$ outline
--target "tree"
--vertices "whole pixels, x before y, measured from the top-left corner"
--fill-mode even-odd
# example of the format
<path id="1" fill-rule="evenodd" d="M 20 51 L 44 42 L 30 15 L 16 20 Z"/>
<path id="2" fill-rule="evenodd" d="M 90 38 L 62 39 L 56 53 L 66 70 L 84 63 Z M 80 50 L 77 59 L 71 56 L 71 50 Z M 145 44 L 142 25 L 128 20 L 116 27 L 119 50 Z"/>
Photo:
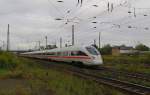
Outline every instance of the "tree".
<path id="1" fill-rule="evenodd" d="M 145 46 L 147 45 L 140 44 L 136 46 L 135 49 L 141 51 L 149 51 L 149 47 Z"/>
<path id="2" fill-rule="evenodd" d="M 98 46 L 93 44 L 91 45 L 96 48 L 97 50 L 98 48 Z"/>
<path id="3" fill-rule="evenodd" d="M 112 53 L 112 47 L 108 44 L 106 45 L 100 49 L 101 54 L 108 55 Z"/>

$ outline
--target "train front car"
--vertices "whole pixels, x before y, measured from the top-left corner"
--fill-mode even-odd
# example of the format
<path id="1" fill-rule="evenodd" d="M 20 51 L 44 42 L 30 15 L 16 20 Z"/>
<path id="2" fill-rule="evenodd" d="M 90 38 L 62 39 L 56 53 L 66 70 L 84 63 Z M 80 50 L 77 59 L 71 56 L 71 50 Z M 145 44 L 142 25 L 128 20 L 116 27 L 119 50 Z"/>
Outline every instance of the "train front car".
<path id="1" fill-rule="evenodd" d="M 87 62 L 83 63 L 86 65 L 99 65 L 103 64 L 103 61 L 100 53 L 96 48 L 92 46 L 87 46 L 89 47 L 85 47 L 85 51 L 91 59 Z"/>

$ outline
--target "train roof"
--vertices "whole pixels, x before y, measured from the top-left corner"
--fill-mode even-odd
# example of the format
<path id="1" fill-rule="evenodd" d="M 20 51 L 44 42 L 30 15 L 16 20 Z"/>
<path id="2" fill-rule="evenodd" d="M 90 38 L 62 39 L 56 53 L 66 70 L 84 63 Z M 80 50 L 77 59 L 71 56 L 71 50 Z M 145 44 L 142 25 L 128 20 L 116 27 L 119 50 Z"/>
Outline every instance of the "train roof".
<path id="1" fill-rule="evenodd" d="M 55 49 L 50 49 L 50 50 L 41 50 L 41 51 L 26 52 L 26 53 L 22 53 L 22 54 L 32 54 L 33 53 L 57 52 L 58 50 L 59 52 L 64 52 L 64 51 L 78 51 L 81 50 L 82 51 L 85 47 L 87 47 L 87 46 L 70 46 L 71 47 L 55 48 Z M 89 46 L 88 47 L 89 47 Z"/>

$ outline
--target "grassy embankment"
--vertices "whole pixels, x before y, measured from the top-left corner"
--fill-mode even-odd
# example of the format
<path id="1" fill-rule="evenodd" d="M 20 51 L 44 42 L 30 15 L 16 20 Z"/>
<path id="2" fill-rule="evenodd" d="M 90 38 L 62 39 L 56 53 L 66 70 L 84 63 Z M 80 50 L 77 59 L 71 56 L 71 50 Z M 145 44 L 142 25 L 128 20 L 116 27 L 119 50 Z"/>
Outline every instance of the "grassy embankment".
<path id="1" fill-rule="evenodd" d="M 150 54 L 145 54 L 147 55 L 141 55 L 129 56 L 125 55 L 119 56 L 110 56 L 112 55 L 107 56 L 103 56 L 104 61 L 105 65 L 105 66 L 109 66 L 116 69 L 125 70 L 132 72 L 137 72 L 146 73 L 150 74 Z"/>
<path id="2" fill-rule="evenodd" d="M 107 55 L 103 56 L 104 61 L 104 65 L 117 70 L 125 71 L 130 72 L 143 73 L 150 74 L 150 54 L 146 54 L 144 55 L 139 55 L 129 56 L 125 55 L 117 56 Z M 128 80 L 129 82 L 141 84 L 141 85 L 150 86 L 150 82 L 142 81 L 139 79 L 130 79 L 127 77 L 122 76 L 118 76 L 118 79 L 122 80 L 126 80 L 124 81 Z M 111 77 L 115 76 L 110 72 L 109 74 L 108 72 L 106 73 L 101 72 L 104 76 Z"/>
<path id="3" fill-rule="evenodd" d="M 47 69 L 42 66 L 37 64 L 33 61 L 21 58 L 19 58 L 13 55 L 13 54 L 1 52 L 0 55 L 0 95 L 125 95 L 120 92 L 119 92 L 114 89 L 106 87 L 102 85 L 97 84 L 91 81 L 81 79 L 71 75 L 62 72 L 56 71 L 58 70 Z"/>

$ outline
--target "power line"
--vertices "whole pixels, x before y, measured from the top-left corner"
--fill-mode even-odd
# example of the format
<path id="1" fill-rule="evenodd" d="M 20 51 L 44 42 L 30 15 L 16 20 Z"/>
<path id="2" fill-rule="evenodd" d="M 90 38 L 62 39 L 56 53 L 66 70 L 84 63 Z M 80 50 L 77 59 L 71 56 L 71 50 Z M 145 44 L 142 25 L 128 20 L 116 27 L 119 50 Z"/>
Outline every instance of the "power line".
<path id="1" fill-rule="evenodd" d="M 55 9 L 60 15 L 61 16 L 65 15 L 53 4 L 50 0 L 48 0 L 49 4 L 50 4 L 54 7 L 52 8 L 56 8 Z"/>

